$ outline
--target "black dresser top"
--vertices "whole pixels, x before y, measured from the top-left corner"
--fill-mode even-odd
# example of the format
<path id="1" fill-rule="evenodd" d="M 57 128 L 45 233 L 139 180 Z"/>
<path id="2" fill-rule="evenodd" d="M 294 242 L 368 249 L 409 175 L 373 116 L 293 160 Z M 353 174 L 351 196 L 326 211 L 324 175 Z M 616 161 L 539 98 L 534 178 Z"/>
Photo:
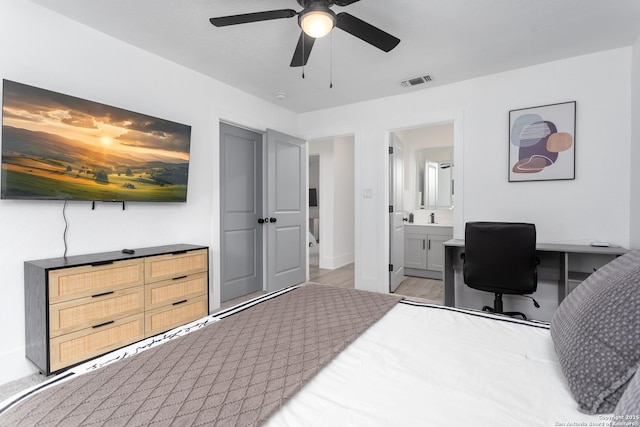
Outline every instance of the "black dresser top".
<path id="1" fill-rule="evenodd" d="M 27 264 L 46 269 L 53 269 L 77 266 L 88 265 L 101 262 L 126 260 L 146 257 L 151 256 L 162 255 L 202 249 L 208 249 L 208 247 L 188 244 L 174 244 L 172 245 L 142 248 L 130 248 L 136 251 L 132 254 L 123 253 L 122 251 L 115 251 L 65 257 L 53 258 L 39 260 L 25 261 L 25 265 Z"/>

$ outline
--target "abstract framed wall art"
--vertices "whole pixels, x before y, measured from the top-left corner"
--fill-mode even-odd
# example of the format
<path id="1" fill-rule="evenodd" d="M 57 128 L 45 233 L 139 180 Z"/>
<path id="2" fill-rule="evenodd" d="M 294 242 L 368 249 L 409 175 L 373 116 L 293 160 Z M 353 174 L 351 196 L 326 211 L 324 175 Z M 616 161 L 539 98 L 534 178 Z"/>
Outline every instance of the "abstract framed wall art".
<path id="1" fill-rule="evenodd" d="M 509 182 L 556 180 L 568 180 L 575 179 L 575 135 L 576 101 L 567 102 L 509 111 Z"/>

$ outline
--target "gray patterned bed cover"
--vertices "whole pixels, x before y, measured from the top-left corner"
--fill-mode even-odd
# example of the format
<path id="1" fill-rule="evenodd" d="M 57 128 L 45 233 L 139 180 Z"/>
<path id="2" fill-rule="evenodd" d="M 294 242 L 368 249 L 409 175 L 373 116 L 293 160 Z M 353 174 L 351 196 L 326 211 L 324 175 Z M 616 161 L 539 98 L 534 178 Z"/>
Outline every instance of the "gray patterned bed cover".
<path id="1" fill-rule="evenodd" d="M 83 425 L 155 425 L 153 426 L 188 425 L 252 426 L 260 424 L 285 403 L 324 366 L 397 303 L 400 297 L 323 285 L 308 284 L 234 314 L 199 330 L 139 354 L 42 391 L 20 402 L 0 417 L 0 425 Z"/>

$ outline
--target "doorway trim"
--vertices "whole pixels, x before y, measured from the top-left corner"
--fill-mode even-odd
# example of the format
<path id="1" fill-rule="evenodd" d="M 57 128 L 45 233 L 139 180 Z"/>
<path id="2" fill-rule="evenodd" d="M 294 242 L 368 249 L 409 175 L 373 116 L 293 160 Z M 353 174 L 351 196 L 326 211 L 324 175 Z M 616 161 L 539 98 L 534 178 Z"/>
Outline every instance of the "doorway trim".
<path id="1" fill-rule="evenodd" d="M 453 110 L 415 115 L 390 122 L 384 125 L 384 143 L 387 148 L 392 140 L 392 134 L 399 131 L 448 123 L 453 123 L 453 140 L 454 162 L 456 166 L 454 170 L 455 189 L 456 195 L 453 216 L 453 239 L 464 239 L 464 142 L 463 133 L 464 125 L 463 121 L 464 115 L 462 110 Z M 390 173 L 388 159 L 383 163 L 385 170 L 384 192 L 386 205 L 389 205 L 389 179 Z M 385 259 L 389 259 L 390 232 L 389 221 L 385 221 L 383 246 L 385 251 Z"/>

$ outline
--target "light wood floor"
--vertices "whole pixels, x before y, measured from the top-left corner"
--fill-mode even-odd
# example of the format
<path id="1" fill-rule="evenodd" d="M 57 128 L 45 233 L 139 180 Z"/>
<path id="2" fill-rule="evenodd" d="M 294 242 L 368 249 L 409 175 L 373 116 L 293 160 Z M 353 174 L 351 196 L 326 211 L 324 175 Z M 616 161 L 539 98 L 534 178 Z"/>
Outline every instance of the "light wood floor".
<path id="1" fill-rule="evenodd" d="M 435 304 L 444 305 L 444 294 L 443 281 L 441 280 L 430 279 L 406 276 L 405 280 L 398 287 L 395 292 L 395 294 L 402 295 L 413 298 L 423 299 Z"/>
<path id="2" fill-rule="evenodd" d="M 395 293 L 397 295 L 401 295 L 413 299 L 442 305 L 444 300 L 443 287 L 443 282 L 439 280 L 428 279 L 406 276 L 405 280 L 400 284 Z M 354 271 L 354 263 L 333 270 L 327 269 L 321 269 L 316 266 L 310 266 L 310 276 L 309 281 L 315 283 L 324 284 L 347 288 L 355 288 Z M 265 291 L 259 291 L 224 302 L 217 311 L 223 310 L 227 308 L 266 293 Z"/>
<path id="3" fill-rule="evenodd" d="M 436 304 L 443 304 L 444 297 L 443 290 L 443 284 L 441 280 L 427 279 L 407 276 L 395 291 L 395 294 L 426 301 Z M 321 269 L 315 266 L 310 266 L 310 282 L 325 284 L 348 288 L 354 288 L 354 263 L 334 270 L 325 269 Z"/>
<path id="4" fill-rule="evenodd" d="M 326 269 L 321 269 L 317 266 L 310 265 L 309 270 L 309 281 L 311 282 L 323 284 L 328 284 L 339 287 L 348 288 L 354 288 L 354 264 L 352 263 L 334 270 Z"/>

